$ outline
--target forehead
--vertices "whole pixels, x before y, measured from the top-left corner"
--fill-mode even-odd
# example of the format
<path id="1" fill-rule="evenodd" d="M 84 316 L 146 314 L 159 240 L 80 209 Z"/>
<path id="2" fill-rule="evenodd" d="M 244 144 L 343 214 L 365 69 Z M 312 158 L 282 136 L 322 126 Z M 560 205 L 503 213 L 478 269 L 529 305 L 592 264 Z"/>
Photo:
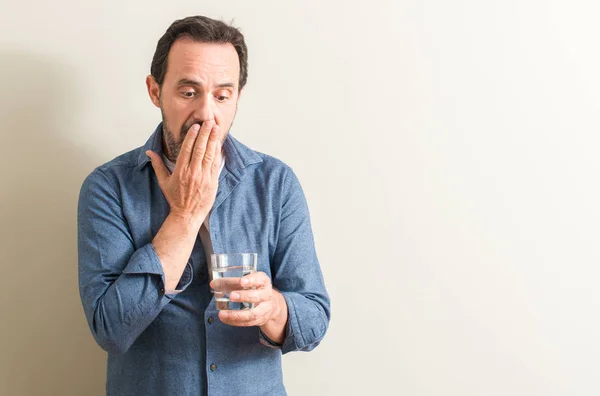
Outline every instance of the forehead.
<path id="1" fill-rule="evenodd" d="M 224 44 L 208 43 L 195 41 L 190 38 L 184 37 L 176 40 L 171 47 L 168 56 L 167 71 L 165 77 L 166 80 L 178 80 L 181 78 L 194 78 L 199 79 L 208 84 L 212 82 L 218 83 L 222 80 L 228 80 L 237 84 L 239 79 L 239 59 L 236 51 L 232 44 L 228 43 Z M 208 79 L 212 81 L 203 81 Z"/>

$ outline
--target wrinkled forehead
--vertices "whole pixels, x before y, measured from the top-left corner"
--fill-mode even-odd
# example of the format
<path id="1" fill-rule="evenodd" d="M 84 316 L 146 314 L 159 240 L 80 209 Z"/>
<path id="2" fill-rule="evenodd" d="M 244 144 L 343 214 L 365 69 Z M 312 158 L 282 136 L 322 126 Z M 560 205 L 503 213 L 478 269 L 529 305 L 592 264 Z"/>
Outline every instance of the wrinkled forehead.
<path id="1" fill-rule="evenodd" d="M 183 37 L 174 42 L 169 52 L 165 80 L 174 83 L 182 79 L 198 80 L 207 85 L 211 85 L 226 82 L 233 82 L 237 85 L 239 81 L 240 69 L 239 58 L 233 45 L 229 43 L 223 44 L 210 43 L 194 41 L 191 38 Z"/>

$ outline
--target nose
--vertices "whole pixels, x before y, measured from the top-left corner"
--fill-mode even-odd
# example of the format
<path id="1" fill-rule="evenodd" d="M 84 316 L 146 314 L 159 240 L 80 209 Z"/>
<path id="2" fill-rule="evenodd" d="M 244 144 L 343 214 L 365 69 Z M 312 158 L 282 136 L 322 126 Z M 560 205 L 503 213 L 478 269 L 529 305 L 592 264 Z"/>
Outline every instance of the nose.
<path id="1" fill-rule="evenodd" d="M 210 94 L 208 95 L 203 95 L 202 99 L 197 101 L 196 100 L 197 104 L 194 110 L 193 117 L 195 120 L 199 120 L 203 122 L 210 120 L 214 120 L 216 106 L 213 98 Z"/>

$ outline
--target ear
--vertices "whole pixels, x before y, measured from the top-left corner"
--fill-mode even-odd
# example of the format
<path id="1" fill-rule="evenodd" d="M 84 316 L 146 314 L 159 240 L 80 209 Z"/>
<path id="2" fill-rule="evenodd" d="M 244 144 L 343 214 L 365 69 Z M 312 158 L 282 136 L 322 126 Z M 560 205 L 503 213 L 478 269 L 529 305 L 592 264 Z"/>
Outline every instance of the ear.
<path id="1" fill-rule="evenodd" d="M 160 87 L 152 75 L 148 75 L 146 78 L 146 82 L 148 93 L 152 102 L 155 106 L 160 108 Z"/>

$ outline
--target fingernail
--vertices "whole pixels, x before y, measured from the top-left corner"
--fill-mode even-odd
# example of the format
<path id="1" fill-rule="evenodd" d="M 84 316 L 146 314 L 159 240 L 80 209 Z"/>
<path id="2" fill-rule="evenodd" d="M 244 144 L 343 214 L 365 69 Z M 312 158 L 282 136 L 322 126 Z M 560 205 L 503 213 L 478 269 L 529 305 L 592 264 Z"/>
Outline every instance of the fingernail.
<path id="1" fill-rule="evenodd" d="M 249 280 L 247 279 L 242 279 L 241 282 L 242 285 L 247 285 L 249 284 Z"/>
<path id="2" fill-rule="evenodd" d="M 239 299 L 240 295 L 238 294 L 240 293 L 234 292 L 230 294 L 230 298 L 233 299 Z"/>

